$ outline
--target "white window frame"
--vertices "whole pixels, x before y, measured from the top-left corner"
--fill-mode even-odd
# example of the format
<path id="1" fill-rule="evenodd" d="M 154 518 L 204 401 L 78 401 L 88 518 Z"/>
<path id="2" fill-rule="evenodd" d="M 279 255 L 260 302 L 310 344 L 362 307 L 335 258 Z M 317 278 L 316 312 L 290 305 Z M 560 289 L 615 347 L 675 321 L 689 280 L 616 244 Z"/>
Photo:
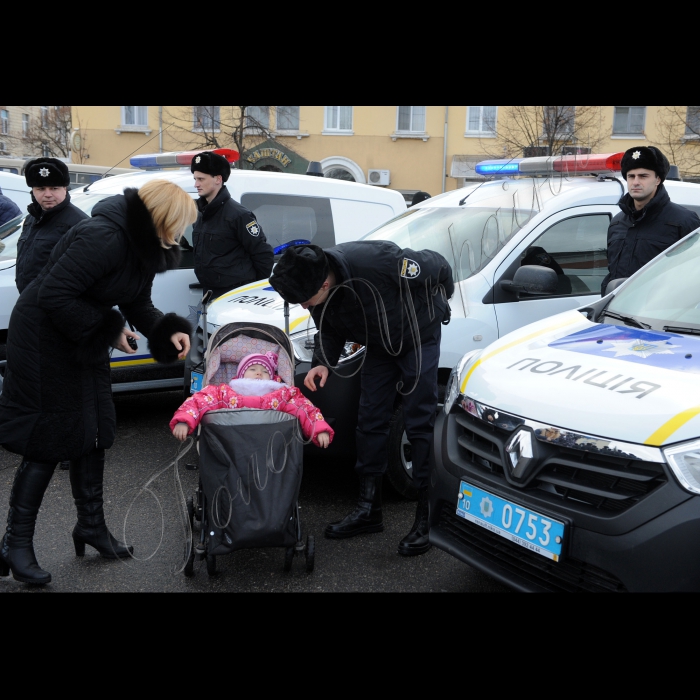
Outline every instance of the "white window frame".
<path id="1" fill-rule="evenodd" d="M 9 135 L 9 110 L 4 109 L 0 111 L 0 134 L 5 135 Z"/>
<path id="2" fill-rule="evenodd" d="M 627 123 L 628 129 L 627 131 L 615 131 L 615 122 L 618 109 L 624 109 L 631 110 L 635 108 L 631 106 L 613 106 L 613 120 L 611 138 L 613 139 L 638 138 L 646 138 L 644 132 L 646 121 L 646 106 L 636 106 L 637 109 L 642 109 L 643 113 L 642 126 L 640 131 L 635 131 L 629 130 L 630 123 L 631 111 L 628 111 L 627 117 L 628 117 Z"/>
<path id="3" fill-rule="evenodd" d="M 40 106 L 41 120 L 41 128 L 46 129 L 48 128 L 48 106 Z"/>
<path id="4" fill-rule="evenodd" d="M 494 105 L 493 109 L 495 110 L 493 123 L 494 127 L 493 130 L 486 127 L 484 120 L 484 106 L 467 106 L 465 131 L 464 136 L 468 138 L 496 138 L 496 127 L 498 115 L 498 107 Z M 475 130 L 476 129 L 469 129 L 471 110 L 479 110 L 479 128 Z"/>
<path id="5" fill-rule="evenodd" d="M 248 112 L 252 107 L 248 107 L 246 111 L 246 120 L 245 131 L 248 133 L 261 133 L 265 130 L 270 131 L 270 111 L 271 111 L 269 106 L 265 106 L 267 110 L 267 124 L 260 120 L 255 119 L 263 124 L 262 128 L 254 125 L 249 125 L 247 121 L 249 113 Z"/>
<path id="6" fill-rule="evenodd" d="M 427 106 L 423 106 L 423 131 L 413 130 L 414 123 L 414 116 L 413 111 L 415 107 L 411 105 L 410 130 L 399 129 L 399 123 L 401 106 L 396 106 L 396 114 L 395 131 L 390 136 L 393 142 L 399 139 L 420 139 L 426 142 L 430 137 L 426 130 L 427 124 Z"/>
<path id="7" fill-rule="evenodd" d="M 209 126 L 199 126 L 199 123 L 197 119 L 197 106 L 193 106 L 192 122 L 193 126 L 192 131 L 195 132 L 201 133 L 205 132 L 216 133 L 220 132 L 220 106 L 209 106 L 214 108 L 214 113 L 211 119 L 212 124 Z M 218 126 L 214 127 L 214 123 L 218 124 Z"/>
<path id="8" fill-rule="evenodd" d="M 346 106 L 350 111 L 350 127 L 341 129 L 339 125 L 341 117 L 341 106 L 335 106 L 337 110 L 337 118 L 334 124 L 329 124 L 329 110 L 333 108 L 334 106 L 324 106 L 324 125 L 323 134 L 334 135 L 354 135 L 353 125 L 354 123 L 354 106 Z"/>
<path id="9" fill-rule="evenodd" d="M 23 112 L 22 117 L 22 134 L 23 138 L 27 138 L 29 131 L 29 125 L 30 115 Z"/>
<path id="10" fill-rule="evenodd" d="M 550 136 L 560 140 L 573 138 L 575 131 L 576 110 L 576 106 L 570 106 L 570 109 L 573 113 L 573 120 L 570 124 L 570 129 L 566 131 L 560 131 L 555 134 L 548 134 L 546 133 L 544 121 L 543 120 L 542 133 L 542 138 L 545 139 Z M 546 113 L 547 108 L 545 105 L 544 109 Z M 544 115 L 546 118 L 546 114 Z"/>
<path id="11" fill-rule="evenodd" d="M 686 124 L 684 130 L 683 140 L 695 140 L 700 139 L 700 106 L 687 106 L 686 111 Z M 692 127 L 688 125 L 692 123 Z"/>
<path id="12" fill-rule="evenodd" d="M 152 131 L 148 126 L 149 110 L 148 106 L 136 106 L 135 109 L 140 111 L 135 112 L 134 121 L 145 120 L 145 123 L 141 124 L 138 123 L 132 124 L 126 122 L 126 106 L 120 106 L 120 116 L 121 122 L 119 126 L 115 129 L 115 133 L 120 134 L 123 132 L 130 132 L 143 133 L 149 136 Z"/>

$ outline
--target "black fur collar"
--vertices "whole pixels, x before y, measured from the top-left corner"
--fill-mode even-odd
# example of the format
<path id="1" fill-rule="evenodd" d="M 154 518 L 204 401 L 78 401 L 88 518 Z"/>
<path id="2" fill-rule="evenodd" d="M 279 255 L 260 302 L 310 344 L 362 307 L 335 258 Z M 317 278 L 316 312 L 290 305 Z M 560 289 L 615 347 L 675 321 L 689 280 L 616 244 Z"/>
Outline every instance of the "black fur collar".
<path id="1" fill-rule="evenodd" d="M 126 204 L 126 234 L 137 256 L 145 268 L 154 268 L 156 273 L 177 268 L 180 260 L 180 246 L 176 245 L 169 249 L 162 248 L 153 220 L 147 208 L 139 196 L 137 188 L 128 188 L 123 191 Z"/>

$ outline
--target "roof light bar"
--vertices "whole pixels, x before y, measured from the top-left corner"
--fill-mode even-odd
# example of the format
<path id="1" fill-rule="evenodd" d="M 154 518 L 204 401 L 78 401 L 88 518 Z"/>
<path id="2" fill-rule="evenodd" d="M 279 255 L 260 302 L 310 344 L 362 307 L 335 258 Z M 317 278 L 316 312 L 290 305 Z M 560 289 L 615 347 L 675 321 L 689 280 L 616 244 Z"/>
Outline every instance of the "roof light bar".
<path id="1" fill-rule="evenodd" d="M 159 169 L 180 167 L 188 167 L 195 156 L 203 151 L 201 150 L 193 150 L 195 151 L 173 152 L 136 155 L 130 158 L 130 165 L 133 167 L 146 170 L 151 169 Z M 233 149 L 224 148 L 210 149 L 216 153 L 226 158 L 229 163 L 236 162 L 240 156 L 239 152 Z"/>
<path id="2" fill-rule="evenodd" d="M 617 153 L 572 155 L 492 160 L 483 161 L 474 166 L 477 174 L 488 176 L 501 175 L 531 175 L 576 174 L 590 173 L 615 172 L 620 172 L 623 152 Z"/>

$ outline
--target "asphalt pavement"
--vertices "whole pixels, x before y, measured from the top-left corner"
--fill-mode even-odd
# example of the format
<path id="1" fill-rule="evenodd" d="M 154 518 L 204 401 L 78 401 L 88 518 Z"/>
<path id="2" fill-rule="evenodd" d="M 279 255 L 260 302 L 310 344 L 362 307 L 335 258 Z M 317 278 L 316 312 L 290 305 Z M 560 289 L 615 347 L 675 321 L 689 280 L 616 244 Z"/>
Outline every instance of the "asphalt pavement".
<path id="1" fill-rule="evenodd" d="M 75 556 L 71 535 L 76 513 L 71 495 L 68 471 L 57 468 L 40 509 L 34 543 L 39 564 L 52 574 L 52 582 L 42 588 L 19 583 L 12 578 L 0 578 L 0 592 L 28 592 L 42 594 L 54 592 L 272 592 L 356 592 L 425 593 L 510 592 L 506 587 L 434 547 L 422 556 L 404 557 L 397 554 L 397 544 L 411 527 L 416 506 L 384 487 L 384 532 L 331 541 L 322 536 L 326 523 L 344 517 L 356 504 L 358 483 L 350 462 L 324 459 L 322 452 L 305 462 L 299 501 L 303 539 L 312 534 L 315 541 L 315 569 L 308 574 L 303 554 L 295 555 L 290 572 L 284 572 L 284 548 L 243 549 L 217 558 L 217 574 L 209 577 L 204 561 L 196 561 L 192 578 L 183 574 L 188 533 L 183 499 L 196 491 L 199 472 L 187 469 L 185 464 L 199 464 L 195 448 L 183 455 L 181 446 L 171 435 L 167 424 L 183 398 L 180 391 L 135 395 L 115 395 L 118 423 L 116 443 L 106 454 L 105 483 L 105 514 L 112 533 L 134 546 L 134 559 L 104 560 L 88 545 L 84 558 Z M 0 449 L 0 520 L 3 532 L 11 486 L 20 457 Z"/>

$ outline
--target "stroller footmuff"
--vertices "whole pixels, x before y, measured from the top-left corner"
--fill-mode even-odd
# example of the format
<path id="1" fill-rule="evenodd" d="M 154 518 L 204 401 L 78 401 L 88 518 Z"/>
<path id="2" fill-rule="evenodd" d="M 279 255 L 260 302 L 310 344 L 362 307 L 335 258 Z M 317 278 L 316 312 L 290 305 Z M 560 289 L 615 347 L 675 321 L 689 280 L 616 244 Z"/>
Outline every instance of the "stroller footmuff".
<path id="1" fill-rule="evenodd" d="M 303 443 L 298 418 L 281 411 L 242 408 L 210 410 L 202 417 L 197 438 L 199 454 L 199 486 L 193 499 L 187 499 L 190 523 L 200 520 L 200 533 L 191 528 L 192 541 L 184 574 L 193 576 L 195 559 L 206 560 L 208 574 L 216 573 L 216 557 L 245 548 L 280 547 L 285 549 L 284 570 L 290 571 L 295 554 L 305 554 L 307 572 L 313 571 L 315 551 L 313 535 L 303 543 L 298 503 L 303 467 Z M 241 323 L 223 326 L 211 337 L 206 355 L 205 384 L 225 382 L 234 377 L 238 362 L 250 352 L 251 345 L 257 349 L 272 350 L 280 355 L 279 375 L 287 383 L 293 387 L 293 356 L 289 339 L 279 328 L 261 324 L 254 327 Z"/>

